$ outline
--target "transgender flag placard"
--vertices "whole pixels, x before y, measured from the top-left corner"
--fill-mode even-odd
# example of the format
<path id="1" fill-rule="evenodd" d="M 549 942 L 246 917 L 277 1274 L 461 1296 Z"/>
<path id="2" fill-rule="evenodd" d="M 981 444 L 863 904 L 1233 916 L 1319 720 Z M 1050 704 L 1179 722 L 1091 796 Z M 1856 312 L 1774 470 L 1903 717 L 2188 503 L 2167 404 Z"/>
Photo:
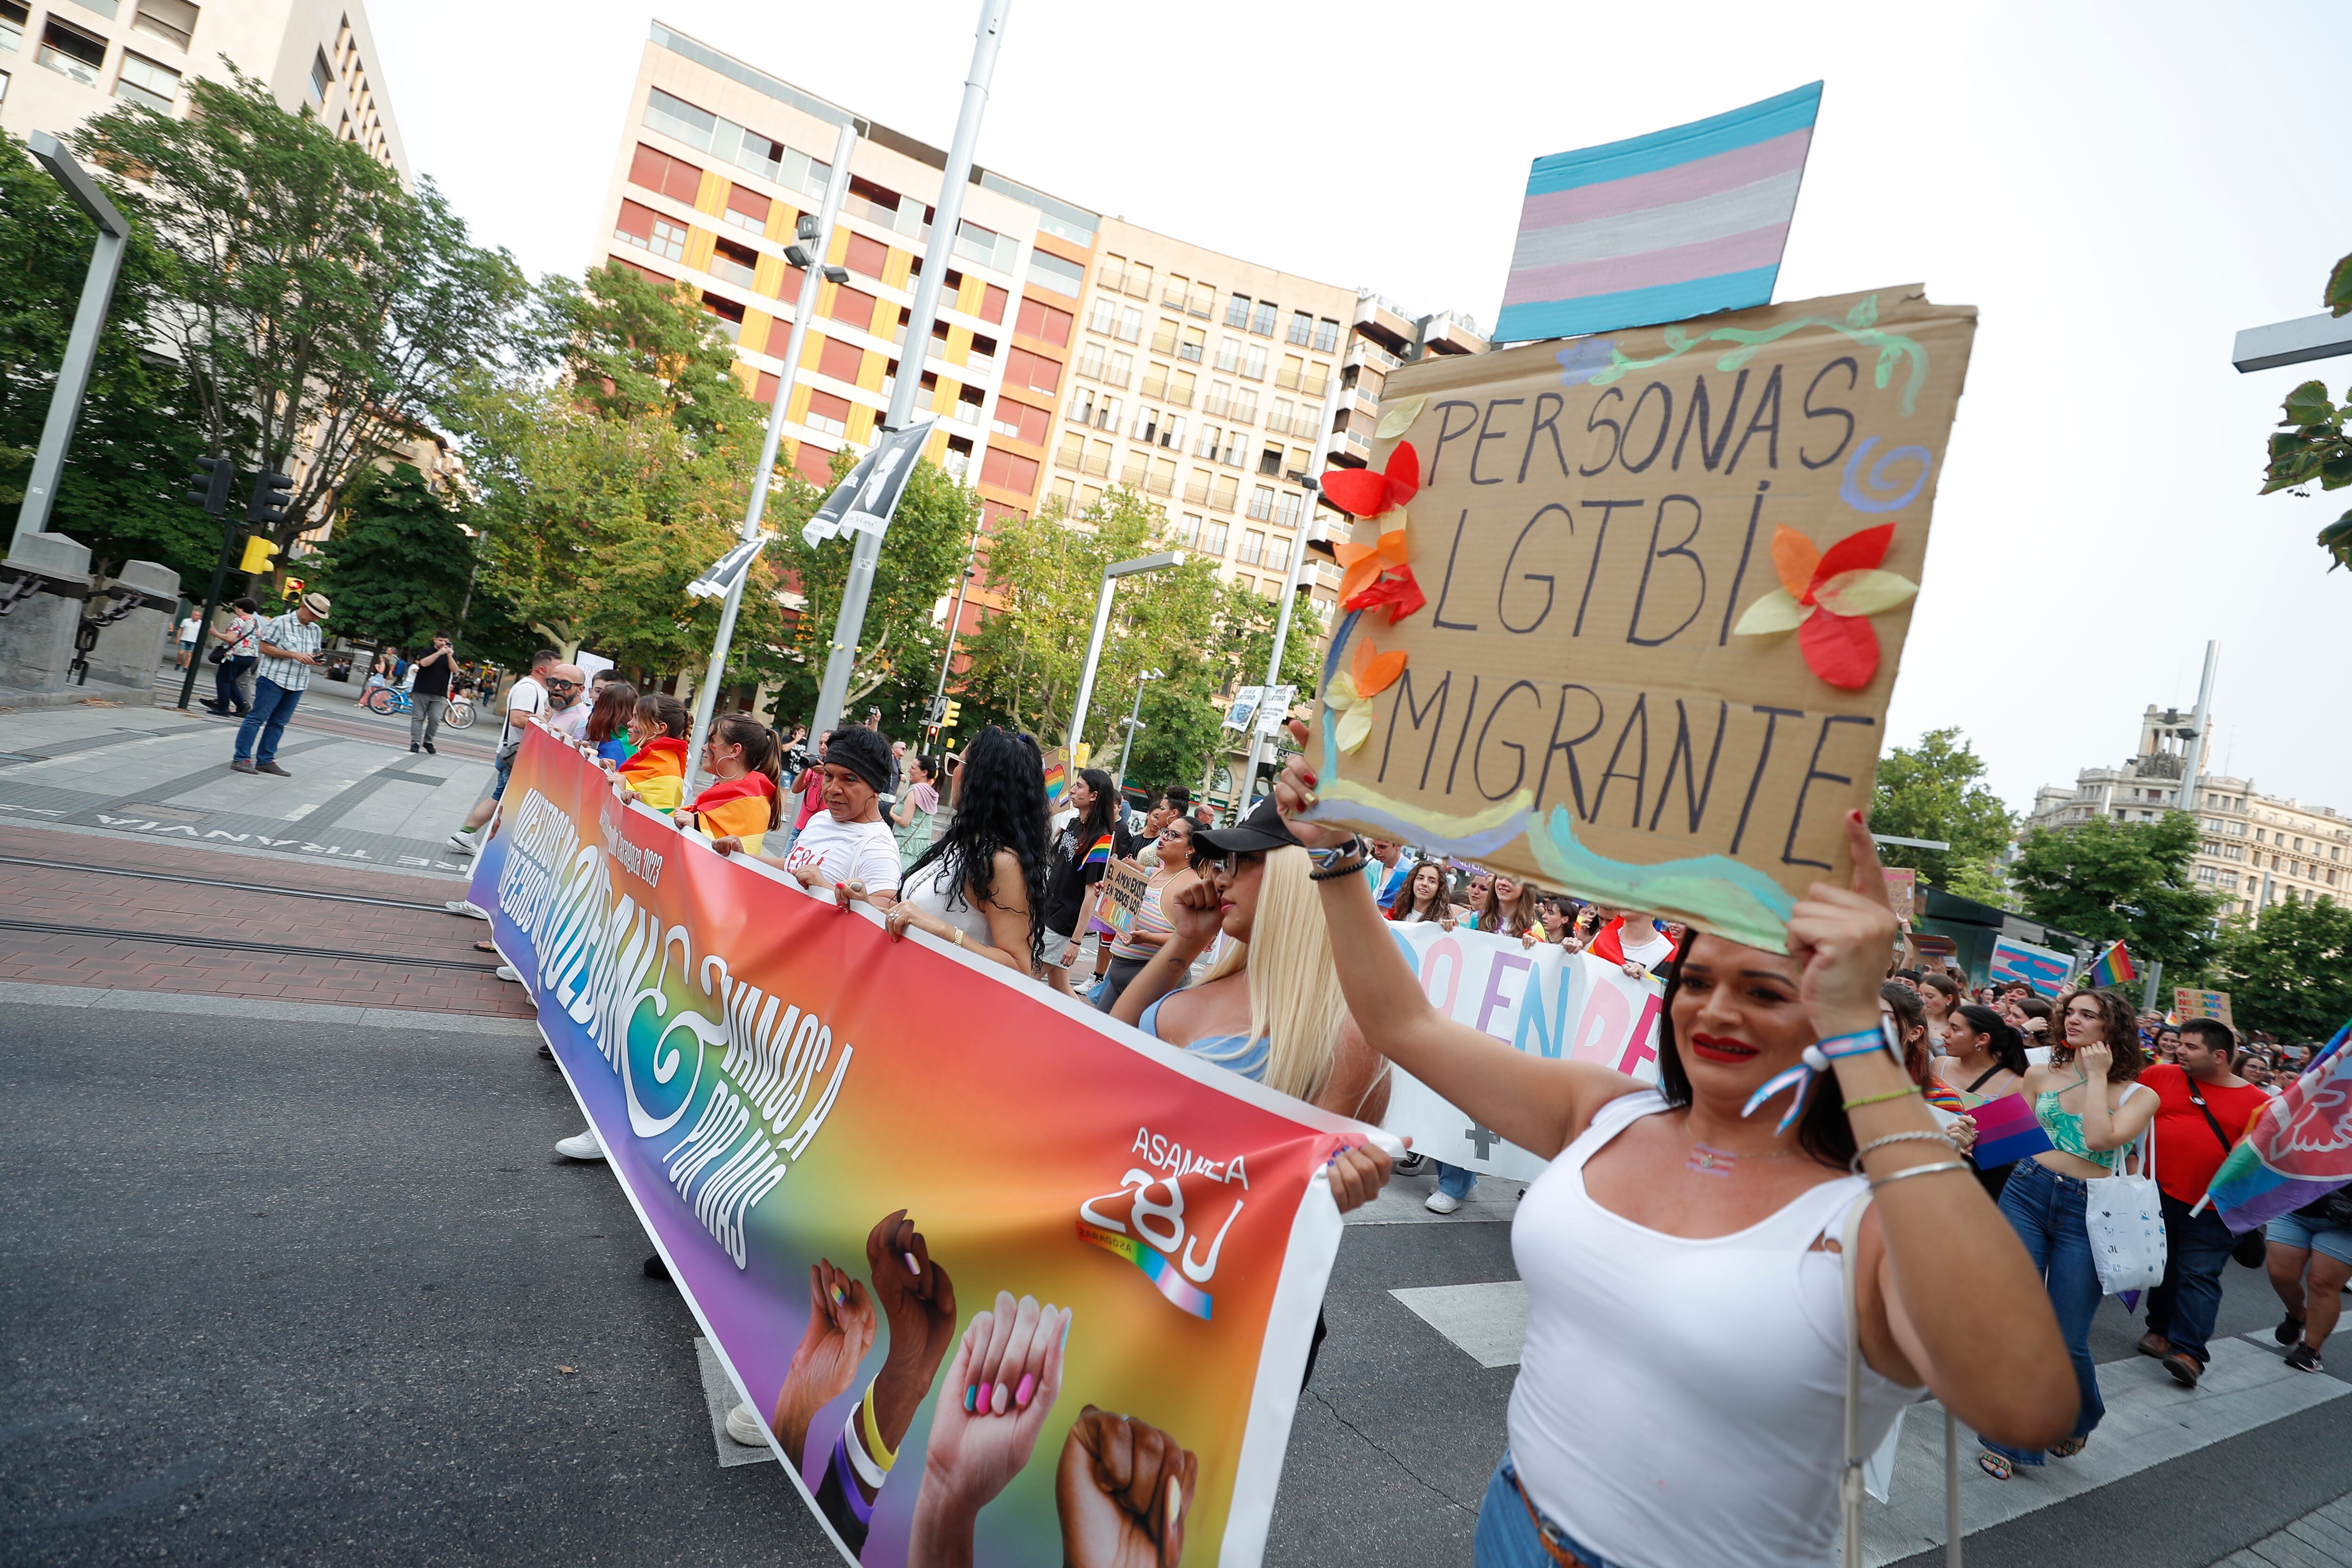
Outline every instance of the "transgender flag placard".
<path id="1" fill-rule="evenodd" d="M 1664 322 L 1769 303 L 1796 200 L 1822 89 L 1819 82 L 1718 116 L 1630 140 L 1542 157 L 1532 167 L 1496 342 L 1571 336 Z"/>

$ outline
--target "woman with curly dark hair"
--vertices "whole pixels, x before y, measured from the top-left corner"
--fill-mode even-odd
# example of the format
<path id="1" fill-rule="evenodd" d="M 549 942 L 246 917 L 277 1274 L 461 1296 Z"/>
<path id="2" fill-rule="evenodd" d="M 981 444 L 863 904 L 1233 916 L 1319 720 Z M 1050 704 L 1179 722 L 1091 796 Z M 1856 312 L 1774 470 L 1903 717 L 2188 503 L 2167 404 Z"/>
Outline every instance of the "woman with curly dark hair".
<path id="1" fill-rule="evenodd" d="M 908 868 L 901 885 L 902 899 L 886 915 L 886 928 L 897 938 L 910 925 L 1033 977 L 1042 966 L 1043 924 L 1048 858 L 1047 811 L 1040 757 L 1024 739 L 992 727 L 982 731 L 961 756 L 953 825 Z"/>

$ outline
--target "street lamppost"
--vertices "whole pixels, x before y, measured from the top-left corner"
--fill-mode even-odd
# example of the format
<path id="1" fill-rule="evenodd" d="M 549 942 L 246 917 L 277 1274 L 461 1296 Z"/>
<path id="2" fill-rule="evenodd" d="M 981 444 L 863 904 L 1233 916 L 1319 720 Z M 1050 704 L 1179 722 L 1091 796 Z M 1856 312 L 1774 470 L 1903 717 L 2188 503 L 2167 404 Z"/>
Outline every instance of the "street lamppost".
<path id="1" fill-rule="evenodd" d="M 1117 582 L 1125 576 L 1180 567 L 1186 559 L 1184 551 L 1177 550 L 1111 564 L 1105 569 L 1074 710 L 1065 742 L 1075 765 L 1076 752 L 1082 733 L 1109 617 L 1111 603 Z"/>
<path id="2" fill-rule="evenodd" d="M 126 247 L 131 226 L 72 155 L 50 133 L 36 131 L 28 140 L 29 152 L 98 227 L 97 238 L 16 522 L 12 548 L 30 535 L 45 532 Z"/>
<path id="3" fill-rule="evenodd" d="M 1139 707 L 1145 681 L 1164 678 L 1163 672 L 1154 669 L 1138 673 L 1136 693 L 1130 714 L 1123 723 L 1127 732 L 1122 742 L 1121 756 L 1117 776 L 1118 784 L 1123 792 L 1125 785 L 1125 776 L 1135 731 L 1144 726 L 1139 718 Z"/>

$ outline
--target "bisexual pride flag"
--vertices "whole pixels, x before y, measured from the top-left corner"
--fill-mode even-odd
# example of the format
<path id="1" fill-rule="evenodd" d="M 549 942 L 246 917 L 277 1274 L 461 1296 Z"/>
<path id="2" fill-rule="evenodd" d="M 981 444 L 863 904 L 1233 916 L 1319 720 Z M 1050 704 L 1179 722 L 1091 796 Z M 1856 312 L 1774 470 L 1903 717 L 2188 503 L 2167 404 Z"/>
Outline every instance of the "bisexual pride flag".
<path id="1" fill-rule="evenodd" d="M 2352 1182 L 2352 1058 L 2342 1048 L 2352 1025 L 2345 1026 L 2294 1084 L 2257 1112 L 2247 1131 L 2217 1171 L 2199 1208 L 2210 1202 L 2232 1233 L 2244 1234 Z"/>
<path id="2" fill-rule="evenodd" d="M 1971 1153 L 1980 1169 L 1995 1169 L 2053 1149 L 2053 1144 L 2023 1095 L 2013 1093 L 1979 1105 L 1969 1112 L 1978 1127 L 1978 1140 Z"/>
<path id="3" fill-rule="evenodd" d="M 1571 336 L 1665 322 L 1769 303 L 1795 205 L 1822 89 L 1819 81 L 1727 113 L 1636 138 L 1534 160 L 1496 336 L 1496 342 Z"/>

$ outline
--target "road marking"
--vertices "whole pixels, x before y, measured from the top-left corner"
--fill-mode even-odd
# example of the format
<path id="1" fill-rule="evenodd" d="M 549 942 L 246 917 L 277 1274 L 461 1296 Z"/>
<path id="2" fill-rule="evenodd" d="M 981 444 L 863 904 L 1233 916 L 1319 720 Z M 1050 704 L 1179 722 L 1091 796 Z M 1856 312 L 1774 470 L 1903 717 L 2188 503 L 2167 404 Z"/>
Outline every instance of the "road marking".
<path id="1" fill-rule="evenodd" d="M 1522 1280 L 1393 1289 L 1389 1293 L 1486 1368 L 1518 1365 L 1528 1321 L 1528 1293 Z"/>
<path id="2" fill-rule="evenodd" d="M 319 803 L 313 802 L 304 804 L 284 816 L 283 820 L 289 822 L 299 821 L 317 809 Z"/>

